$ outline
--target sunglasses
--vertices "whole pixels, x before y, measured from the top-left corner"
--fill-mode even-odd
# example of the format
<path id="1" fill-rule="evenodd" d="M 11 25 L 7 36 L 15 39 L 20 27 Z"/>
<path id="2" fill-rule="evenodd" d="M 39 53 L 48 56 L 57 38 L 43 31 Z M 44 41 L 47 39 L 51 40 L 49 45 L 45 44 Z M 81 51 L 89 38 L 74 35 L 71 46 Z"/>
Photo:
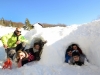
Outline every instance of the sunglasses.
<path id="1" fill-rule="evenodd" d="M 21 31 L 16 30 L 16 32 L 22 33 L 21 32 Z"/>

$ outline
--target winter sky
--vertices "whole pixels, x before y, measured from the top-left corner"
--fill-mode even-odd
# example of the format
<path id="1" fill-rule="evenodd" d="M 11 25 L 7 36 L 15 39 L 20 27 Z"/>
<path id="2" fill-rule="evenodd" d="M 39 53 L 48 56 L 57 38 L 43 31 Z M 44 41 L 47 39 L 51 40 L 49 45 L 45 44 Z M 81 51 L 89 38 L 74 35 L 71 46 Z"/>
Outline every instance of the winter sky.
<path id="1" fill-rule="evenodd" d="M 9 20 L 11 20 L 15 22 L 22 22 L 24 23 L 26 18 L 28 18 L 32 24 L 37 22 L 44 23 L 56 24 L 59 23 L 70 25 L 75 24 L 81 24 L 90 22 L 95 19 L 97 19 L 100 15 L 100 9 L 99 11 L 100 4 L 100 0 L 0 0 L 0 18 L 4 17 L 4 19 Z"/>

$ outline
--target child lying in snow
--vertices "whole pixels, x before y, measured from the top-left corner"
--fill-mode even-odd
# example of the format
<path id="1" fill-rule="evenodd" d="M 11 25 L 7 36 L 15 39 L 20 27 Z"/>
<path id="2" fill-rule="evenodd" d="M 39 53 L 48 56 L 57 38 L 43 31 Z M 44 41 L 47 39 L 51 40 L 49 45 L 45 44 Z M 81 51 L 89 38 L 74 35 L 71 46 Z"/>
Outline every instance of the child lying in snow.
<path id="1" fill-rule="evenodd" d="M 32 55 L 30 52 L 24 51 L 19 50 L 16 54 L 16 56 L 18 67 L 20 67 L 29 62 L 33 61 L 34 59 L 33 53 Z"/>
<path id="2" fill-rule="evenodd" d="M 43 42 L 43 46 L 41 43 L 37 42 L 35 44 L 34 42 L 33 48 L 28 49 L 24 51 L 21 51 L 19 50 L 16 55 L 18 66 L 19 67 L 20 67 L 29 62 L 37 60 L 37 61 L 41 59 L 40 58 L 42 52 L 42 48 L 46 42 Z"/>
<path id="3" fill-rule="evenodd" d="M 72 50 L 77 50 L 80 54 L 84 54 L 83 53 L 80 47 L 76 44 L 72 44 L 71 47 L 72 45 Z"/>
<path id="4" fill-rule="evenodd" d="M 68 63 L 68 62 L 72 56 L 72 49 L 67 49 L 66 52 L 65 58 L 65 62 Z"/>
<path id="5" fill-rule="evenodd" d="M 69 59 L 69 64 L 82 66 L 83 65 L 85 61 L 85 57 L 80 54 L 79 52 L 75 51 L 72 53 L 72 56 L 70 60 Z"/>
<path id="6" fill-rule="evenodd" d="M 32 48 L 29 49 L 29 50 L 34 56 L 34 60 L 40 60 L 41 58 L 40 59 L 41 56 L 44 44 L 46 44 L 47 41 L 41 42 L 43 41 L 38 41 L 40 42 L 35 42 Z"/>

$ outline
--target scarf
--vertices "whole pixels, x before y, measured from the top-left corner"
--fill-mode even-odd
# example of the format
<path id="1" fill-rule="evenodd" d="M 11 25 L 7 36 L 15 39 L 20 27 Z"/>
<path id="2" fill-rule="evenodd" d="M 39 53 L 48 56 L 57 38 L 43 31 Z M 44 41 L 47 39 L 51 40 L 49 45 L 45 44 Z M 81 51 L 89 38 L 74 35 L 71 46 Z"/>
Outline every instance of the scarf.
<path id="1" fill-rule="evenodd" d="M 34 48 L 33 47 L 33 51 L 34 53 L 40 51 L 38 50 Z"/>

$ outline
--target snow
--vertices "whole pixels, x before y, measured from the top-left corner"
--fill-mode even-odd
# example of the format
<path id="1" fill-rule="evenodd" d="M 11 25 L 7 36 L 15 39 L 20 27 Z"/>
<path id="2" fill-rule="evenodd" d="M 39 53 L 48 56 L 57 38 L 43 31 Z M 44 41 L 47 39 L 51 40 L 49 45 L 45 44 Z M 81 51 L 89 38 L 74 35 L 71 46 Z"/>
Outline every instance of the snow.
<path id="1" fill-rule="evenodd" d="M 90 23 L 79 25 L 73 25 L 65 27 L 60 27 L 42 28 L 40 25 L 36 24 L 33 26 L 36 27 L 32 30 L 28 31 L 22 30 L 22 34 L 29 40 L 29 44 L 28 42 L 26 49 L 27 48 L 31 47 L 34 41 L 38 36 L 38 38 L 42 38 L 43 40 L 47 40 L 47 42 L 44 46 L 41 58 L 41 60 L 36 62 L 32 62 L 24 65 L 24 66 L 20 68 L 16 68 L 15 65 L 12 70 L 7 69 L 5 70 L 0 69 L 0 75 L 34 75 L 100 75 L 100 59 L 99 61 L 100 53 L 100 45 L 99 47 L 100 41 L 100 28 L 100 20 L 96 21 L 94 21 Z M 73 43 L 77 43 L 80 47 L 85 55 L 86 55 L 89 60 L 89 62 L 82 66 L 81 67 L 76 65 L 70 65 L 66 63 L 64 63 L 65 57 L 65 52 L 67 47 Z M 2 62 L 5 60 L 6 56 L 6 54 L 2 45 L 1 40 L 0 43 L 0 67 L 2 66 Z M 0 36 L 1 36 L 7 33 L 11 32 L 15 30 L 15 28 L 8 27 L 4 27 L 0 26 L 0 33 L 1 31 Z"/>

